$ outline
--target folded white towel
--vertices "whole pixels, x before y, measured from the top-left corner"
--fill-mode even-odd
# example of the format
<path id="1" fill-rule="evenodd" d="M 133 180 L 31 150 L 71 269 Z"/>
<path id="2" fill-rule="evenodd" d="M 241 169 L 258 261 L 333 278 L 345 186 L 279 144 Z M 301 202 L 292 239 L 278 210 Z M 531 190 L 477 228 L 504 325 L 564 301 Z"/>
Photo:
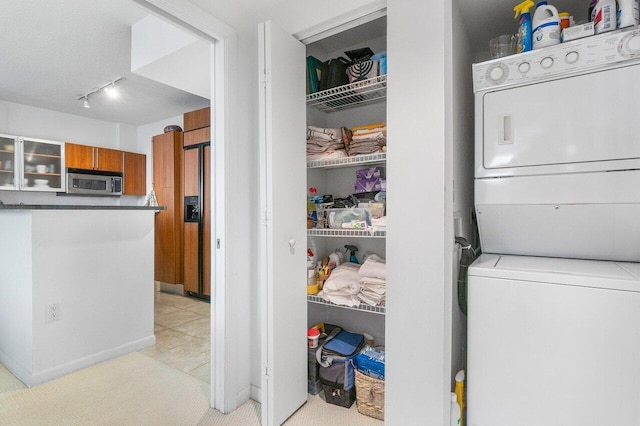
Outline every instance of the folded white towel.
<path id="1" fill-rule="evenodd" d="M 358 274 L 360 278 L 365 277 L 374 278 L 378 278 L 384 280 L 386 279 L 386 265 L 384 259 L 374 254 L 370 254 L 360 268 Z"/>

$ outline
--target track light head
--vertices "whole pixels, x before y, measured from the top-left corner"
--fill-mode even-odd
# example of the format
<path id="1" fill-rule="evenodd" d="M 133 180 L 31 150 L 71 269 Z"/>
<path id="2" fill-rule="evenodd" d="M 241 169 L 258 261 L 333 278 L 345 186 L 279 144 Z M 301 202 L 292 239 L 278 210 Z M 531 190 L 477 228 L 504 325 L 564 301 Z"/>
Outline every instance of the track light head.
<path id="1" fill-rule="evenodd" d="M 89 100 L 88 96 L 85 96 L 83 105 L 85 109 L 86 108 L 90 108 Z"/>

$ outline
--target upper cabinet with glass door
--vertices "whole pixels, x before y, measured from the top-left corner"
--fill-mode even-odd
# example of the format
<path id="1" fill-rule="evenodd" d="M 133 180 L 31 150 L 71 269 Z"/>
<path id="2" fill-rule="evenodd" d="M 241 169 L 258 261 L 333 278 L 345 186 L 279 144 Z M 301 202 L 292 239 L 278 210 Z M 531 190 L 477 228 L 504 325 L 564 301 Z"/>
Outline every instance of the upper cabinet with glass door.
<path id="1" fill-rule="evenodd" d="M 65 190 L 64 167 L 64 143 L 39 139 L 6 135 L 0 135 L 0 190 L 12 190 L 58 192 Z"/>
<path id="2" fill-rule="evenodd" d="M 14 136 L 4 135 L 0 135 L 0 190 L 13 190 L 17 189 L 16 184 L 18 176 L 16 165 L 16 142 L 17 138 Z"/>

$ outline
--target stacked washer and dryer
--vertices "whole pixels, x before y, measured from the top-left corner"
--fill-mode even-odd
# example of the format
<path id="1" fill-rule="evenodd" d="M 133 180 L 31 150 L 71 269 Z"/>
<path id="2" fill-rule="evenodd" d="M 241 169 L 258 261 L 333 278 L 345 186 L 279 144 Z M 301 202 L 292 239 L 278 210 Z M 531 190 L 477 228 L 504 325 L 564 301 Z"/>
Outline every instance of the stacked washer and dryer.
<path id="1" fill-rule="evenodd" d="M 473 65 L 476 114 L 475 183 L 475 205 L 483 254 L 468 270 L 468 426 L 640 425 L 640 215 L 640 30 L 635 28 L 603 34 L 539 50 Z"/>

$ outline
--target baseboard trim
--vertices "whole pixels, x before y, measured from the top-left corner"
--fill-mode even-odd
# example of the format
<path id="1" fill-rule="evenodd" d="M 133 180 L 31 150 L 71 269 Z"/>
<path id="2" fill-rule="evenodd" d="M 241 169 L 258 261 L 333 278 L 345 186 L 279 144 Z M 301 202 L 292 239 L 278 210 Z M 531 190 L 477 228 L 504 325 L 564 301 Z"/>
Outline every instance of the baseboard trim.
<path id="1" fill-rule="evenodd" d="M 256 386 L 251 384 L 250 389 L 251 387 L 250 392 L 251 399 L 259 403 L 262 403 L 262 392 L 261 387 Z"/>
<path id="2" fill-rule="evenodd" d="M 30 372 L 9 355 L 4 352 L 0 350 L 0 362 L 3 366 L 28 387 L 30 386 L 29 384 Z"/>
<path id="3" fill-rule="evenodd" d="M 54 379 L 104 361 L 110 360 L 129 353 L 137 351 L 151 345 L 155 344 L 155 334 L 136 341 L 135 341 L 101 352 L 97 353 L 81 358 L 66 363 L 35 374 L 31 374 L 29 383 L 23 381 L 26 385 L 30 387 L 45 383 Z"/>

